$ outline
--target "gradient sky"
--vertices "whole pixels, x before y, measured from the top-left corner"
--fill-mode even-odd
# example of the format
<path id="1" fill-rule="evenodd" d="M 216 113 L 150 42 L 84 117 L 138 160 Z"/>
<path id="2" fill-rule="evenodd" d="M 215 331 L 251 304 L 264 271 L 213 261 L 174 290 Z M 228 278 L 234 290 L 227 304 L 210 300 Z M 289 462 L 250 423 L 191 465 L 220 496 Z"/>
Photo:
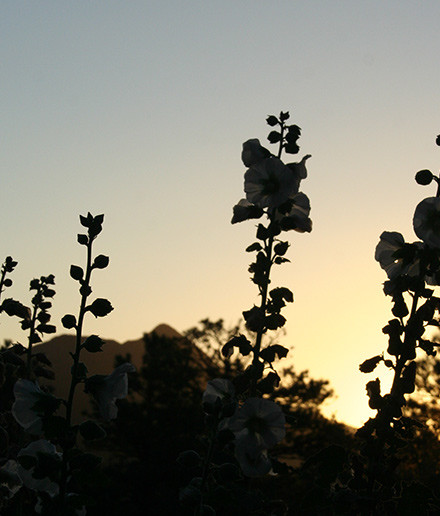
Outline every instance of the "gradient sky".
<path id="1" fill-rule="evenodd" d="M 235 1 L 46 1 L 38 2 L 5 0 L 0 4 L 1 215 L 3 223 L 0 256 L 12 255 L 19 263 L 7 294 L 28 304 L 30 278 L 55 273 L 57 293 L 52 314 L 60 332 L 62 314 L 78 312 L 77 284 L 68 277 L 70 264 L 84 265 L 83 248 L 76 243 L 80 213 L 105 213 L 104 231 L 96 243 L 96 252 L 110 255 L 110 268 L 95 273 L 94 291 L 98 297 L 108 297 L 116 309 L 105 319 L 88 318 L 84 331 L 121 341 L 137 338 L 163 321 L 182 331 L 204 317 L 221 318 L 232 324 L 258 300 L 256 287 L 249 280 L 246 246 L 253 242 L 255 231 L 253 221 L 231 226 L 232 207 L 243 195 L 243 166 L 240 159 L 242 141 L 267 137 L 266 116 L 287 109 L 302 130 L 301 153 L 310 153 L 309 176 L 302 189 L 311 199 L 314 228 L 310 235 L 289 234 L 291 263 L 278 268 L 273 285 L 290 287 L 296 302 L 287 308 L 286 344 L 294 348 L 290 356 L 297 369 L 308 368 L 313 376 L 329 379 L 338 397 L 325 412 L 356 426 L 369 416 L 364 384 L 376 376 L 359 374 L 358 364 L 387 347 L 381 329 L 391 317 L 389 301 L 382 295 L 383 272 L 374 260 L 374 249 L 383 230 L 398 230 L 410 241 L 415 240 L 411 225 L 415 205 L 424 197 L 434 194 L 433 187 L 419 187 L 412 178 L 420 168 L 438 169 L 440 150 L 433 142 L 440 131 L 439 1 Z M 2 337 L 24 340 L 16 320 L 1 317 Z"/>

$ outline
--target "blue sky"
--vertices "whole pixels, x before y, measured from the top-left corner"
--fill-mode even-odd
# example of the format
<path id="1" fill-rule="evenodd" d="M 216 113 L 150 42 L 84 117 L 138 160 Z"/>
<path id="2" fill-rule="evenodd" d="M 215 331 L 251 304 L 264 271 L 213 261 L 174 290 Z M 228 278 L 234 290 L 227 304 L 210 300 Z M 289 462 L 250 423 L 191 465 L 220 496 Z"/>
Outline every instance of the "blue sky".
<path id="1" fill-rule="evenodd" d="M 255 136 L 263 140 L 267 134 L 266 115 L 288 109 L 302 130 L 301 151 L 312 155 L 304 191 L 311 199 L 314 230 L 310 235 L 291 234 L 290 263 L 279 269 L 273 282 L 293 289 L 296 301 L 286 312 L 288 318 L 286 343 L 294 347 L 291 357 L 296 367 L 331 380 L 339 398 L 326 410 L 355 425 L 369 416 L 364 386 L 369 377 L 358 372 L 358 363 L 384 350 L 386 343 L 381 330 L 390 317 L 390 304 L 380 289 L 385 277 L 374 259 L 374 249 L 382 230 L 400 230 L 410 241 L 415 239 L 410 225 L 416 203 L 435 192 L 415 184 L 414 173 L 421 168 L 437 169 L 440 153 L 433 140 L 440 131 L 439 73 L 438 66 L 440 3 L 433 1 L 309 1 L 156 1 L 127 2 L 3 1 L 0 7 L 1 155 L 2 182 L 0 212 L 3 219 L 1 253 L 20 261 L 7 294 L 27 302 L 29 279 L 54 272 L 57 285 L 53 316 L 61 331 L 60 317 L 78 309 L 78 293 L 68 274 L 70 263 L 83 264 L 82 248 L 76 244 L 80 213 L 105 213 L 104 231 L 97 243 L 97 252 L 110 255 L 110 268 L 98 272 L 94 281 L 96 296 L 110 298 L 116 310 L 106 319 L 87 321 L 85 331 L 121 341 L 138 337 L 163 321 L 182 331 L 208 315 L 234 323 L 257 299 L 257 291 L 248 279 L 246 246 L 254 240 L 253 222 L 230 226 L 232 207 L 243 195 L 243 166 L 240 159 L 242 142 Z M 24 340 L 15 321 L 2 318 L 2 337 Z"/>

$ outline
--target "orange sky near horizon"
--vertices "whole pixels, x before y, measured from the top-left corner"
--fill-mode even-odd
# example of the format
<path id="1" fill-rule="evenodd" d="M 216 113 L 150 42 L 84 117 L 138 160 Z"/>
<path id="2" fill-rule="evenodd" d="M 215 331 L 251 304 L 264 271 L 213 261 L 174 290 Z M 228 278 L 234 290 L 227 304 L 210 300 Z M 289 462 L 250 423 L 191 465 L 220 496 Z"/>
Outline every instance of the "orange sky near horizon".
<path id="1" fill-rule="evenodd" d="M 391 304 L 381 291 L 386 276 L 374 259 L 374 249 L 383 230 L 398 231 L 413 242 L 412 215 L 418 201 L 436 192 L 413 182 L 418 169 L 439 170 L 440 150 L 433 141 L 440 130 L 438 51 L 440 4 L 433 0 L 420 3 L 395 1 L 386 2 L 316 1 L 301 3 L 282 0 L 269 4 L 257 1 L 144 1 L 96 3 L 70 2 L 20 4 L 7 0 L 0 5 L 1 40 L 2 186 L 0 207 L 3 223 L 0 257 L 10 255 L 20 263 L 11 277 L 15 283 L 4 295 L 29 303 L 28 281 L 41 275 L 55 274 L 57 291 L 52 312 L 59 333 L 64 333 L 59 319 L 65 314 L 78 312 L 77 284 L 69 278 L 70 264 L 84 265 L 84 249 L 75 242 L 80 228 L 78 214 L 105 213 L 104 229 L 96 243 L 96 253 L 110 255 L 110 268 L 97 272 L 92 284 L 97 297 L 108 297 L 115 309 L 106 319 L 87 318 L 84 331 L 122 342 L 137 338 L 164 322 L 182 332 L 207 316 L 232 324 L 259 299 L 247 271 L 251 257 L 243 250 L 254 241 L 255 225 L 251 220 L 231 227 L 232 206 L 243 196 L 244 167 L 240 159 L 242 142 L 253 137 L 264 141 L 268 132 L 265 116 L 287 109 L 302 130 L 300 155 L 312 153 L 302 190 L 311 198 L 313 227 L 311 235 L 288 234 L 290 264 L 281 265 L 273 277 L 273 285 L 291 288 L 296 301 L 285 310 L 287 336 L 281 343 L 293 348 L 288 358 L 297 370 L 309 369 L 312 376 L 329 379 L 337 397 L 324 410 L 355 427 L 370 417 L 364 385 L 376 375 L 362 375 L 357 366 L 366 359 L 381 353 L 388 343 L 381 330 L 391 317 Z M 2 337 L 24 341 L 16 320 L 1 316 Z M 378 370 L 385 383 L 390 372 Z"/>

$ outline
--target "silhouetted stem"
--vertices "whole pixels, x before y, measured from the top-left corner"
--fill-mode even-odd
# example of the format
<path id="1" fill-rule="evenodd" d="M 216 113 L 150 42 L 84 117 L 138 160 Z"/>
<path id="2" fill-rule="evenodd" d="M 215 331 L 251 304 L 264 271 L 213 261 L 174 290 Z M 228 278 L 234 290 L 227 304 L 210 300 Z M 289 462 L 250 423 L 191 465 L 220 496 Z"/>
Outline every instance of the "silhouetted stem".
<path id="1" fill-rule="evenodd" d="M 218 421 L 217 421 L 214 429 L 211 435 L 211 439 L 207 455 L 204 464 L 203 468 L 202 479 L 200 489 L 201 495 L 200 499 L 200 503 L 196 511 L 195 516 L 202 514 L 203 501 L 203 497 L 208 477 L 209 470 L 209 466 L 211 462 L 216 440 L 218 428 Z"/>
<path id="2" fill-rule="evenodd" d="M 268 287 L 270 282 L 270 274 L 272 263 L 272 257 L 274 237 L 270 236 L 265 249 L 267 260 L 267 267 L 263 284 L 261 290 L 261 303 L 260 307 L 261 311 L 265 316 L 266 312 Z M 252 363 L 255 367 L 259 361 L 259 356 L 261 348 L 262 338 L 266 328 L 264 328 L 257 332 L 255 344 L 253 350 L 253 359 Z M 252 379 L 250 389 L 250 396 L 252 397 L 256 395 L 256 388 L 257 380 L 255 376 Z"/>
<path id="3" fill-rule="evenodd" d="M 68 399 L 66 406 L 66 418 L 68 429 L 71 425 L 72 412 L 75 389 L 78 382 L 77 377 L 81 346 L 83 321 L 86 311 L 86 306 L 92 269 L 91 263 L 92 255 L 92 239 L 91 239 L 87 246 L 87 255 L 86 274 L 84 280 L 81 284 L 83 291 L 81 295 L 81 301 L 77 324 L 76 327 L 76 341 L 75 352 L 73 356 L 72 376 Z M 64 449 L 60 485 L 60 501 L 61 507 L 64 507 L 66 496 L 66 488 L 68 473 L 68 460 Z"/>
<path id="4" fill-rule="evenodd" d="M 77 374 L 81 348 L 82 332 L 83 322 L 86 311 L 85 311 L 88 294 L 89 296 L 88 290 L 92 269 L 91 265 L 92 251 L 92 239 L 87 246 L 87 256 L 86 275 L 81 288 L 85 289 L 83 293 L 82 293 L 80 309 L 76 329 L 76 343 L 75 352 L 73 356 L 72 378 L 67 402 L 66 413 L 67 424 L 70 426 L 74 394 L 77 383 Z"/>
<path id="5" fill-rule="evenodd" d="M 7 271 L 6 273 L 6 268 L 4 265 L 2 268 L 2 271 L 0 279 L 0 302 L 1 300 L 1 296 L 3 292 L 4 282 Z"/>
<path id="6" fill-rule="evenodd" d="M 34 305 L 29 334 L 28 340 L 27 359 L 27 366 L 26 370 L 27 378 L 30 379 L 31 369 L 32 350 L 35 331 L 35 324 L 37 316 L 37 312 L 38 308 L 37 305 Z M 37 294 L 38 296 L 38 291 Z"/>

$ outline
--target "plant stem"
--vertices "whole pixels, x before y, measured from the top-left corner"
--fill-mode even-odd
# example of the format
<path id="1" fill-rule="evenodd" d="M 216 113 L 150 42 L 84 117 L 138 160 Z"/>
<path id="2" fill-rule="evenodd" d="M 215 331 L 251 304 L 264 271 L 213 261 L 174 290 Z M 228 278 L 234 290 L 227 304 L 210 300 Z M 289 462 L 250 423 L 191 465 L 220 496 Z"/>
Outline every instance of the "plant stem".
<path id="1" fill-rule="evenodd" d="M 204 463 L 201 483 L 200 488 L 201 495 L 200 499 L 200 503 L 196 511 L 195 516 L 202 514 L 203 500 L 203 496 L 208 477 L 209 467 L 213 453 L 216 439 L 217 437 L 218 425 L 218 421 L 217 421 L 211 435 L 211 439 L 207 455 Z"/>
<path id="2" fill-rule="evenodd" d="M 33 343 L 35 332 L 35 325 L 37 314 L 38 307 L 35 303 L 33 310 L 28 340 L 27 358 L 26 375 L 28 379 L 30 379 L 31 371 L 31 367 L 32 351 Z M 37 294 L 38 297 L 39 290 Z"/>
<path id="3" fill-rule="evenodd" d="M 71 425 L 71 420 L 74 394 L 76 386 L 78 382 L 77 378 L 78 366 L 80 356 L 82 335 L 82 329 L 87 299 L 89 292 L 89 287 L 92 269 L 91 265 L 92 249 L 92 241 L 91 239 L 87 246 L 87 254 L 86 275 L 81 287 L 83 289 L 80 308 L 76 328 L 76 341 L 75 352 L 73 356 L 74 362 L 72 368 L 72 378 L 66 408 L 66 419 L 69 426 Z"/>
<path id="4" fill-rule="evenodd" d="M 265 247 L 267 262 L 267 268 L 265 272 L 265 279 L 261 291 L 261 303 L 260 308 L 262 313 L 266 314 L 268 288 L 270 281 L 270 274 L 272 263 L 272 257 L 274 237 L 270 236 Z M 265 327 L 257 332 L 255 344 L 253 350 L 253 359 L 252 363 L 255 367 L 259 361 L 259 355 L 261 348 L 262 338 L 265 331 Z M 251 382 L 250 391 L 250 396 L 252 397 L 256 395 L 256 387 L 257 381 L 256 377 L 253 377 Z"/>

